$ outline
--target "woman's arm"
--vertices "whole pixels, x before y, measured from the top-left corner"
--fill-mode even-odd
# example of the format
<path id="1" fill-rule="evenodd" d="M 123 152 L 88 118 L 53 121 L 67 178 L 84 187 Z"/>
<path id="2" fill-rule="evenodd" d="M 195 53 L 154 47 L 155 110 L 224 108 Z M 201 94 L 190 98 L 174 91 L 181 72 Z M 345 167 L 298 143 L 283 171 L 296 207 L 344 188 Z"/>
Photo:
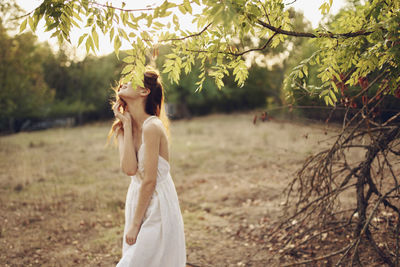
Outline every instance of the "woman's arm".
<path id="1" fill-rule="evenodd" d="M 133 141 L 132 128 L 131 124 L 124 125 L 124 131 L 120 130 L 119 134 L 118 135 L 118 139 L 120 159 L 120 166 L 123 172 L 126 174 L 131 176 L 136 174 L 137 168 L 137 160 Z"/>
<path id="2" fill-rule="evenodd" d="M 156 125 L 152 124 L 148 124 L 143 130 L 144 139 L 143 142 L 145 142 L 144 167 L 144 177 L 142 177 L 142 181 L 139 193 L 138 203 L 135 212 L 132 224 L 126 238 L 129 245 L 134 244 L 145 214 L 156 186 L 156 182 L 158 167 L 158 159 L 160 142 L 161 138 L 161 134 L 160 130 Z"/>
<path id="3" fill-rule="evenodd" d="M 117 133 L 119 146 L 120 160 L 120 166 L 124 173 L 128 175 L 135 175 L 137 170 L 137 161 L 136 156 L 133 139 L 132 125 L 132 121 L 131 116 L 127 110 L 124 110 L 122 114 L 119 109 L 123 102 L 119 101 L 114 104 L 113 110 L 116 117 L 120 119 L 123 125 L 123 129 L 118 129 Z"/>

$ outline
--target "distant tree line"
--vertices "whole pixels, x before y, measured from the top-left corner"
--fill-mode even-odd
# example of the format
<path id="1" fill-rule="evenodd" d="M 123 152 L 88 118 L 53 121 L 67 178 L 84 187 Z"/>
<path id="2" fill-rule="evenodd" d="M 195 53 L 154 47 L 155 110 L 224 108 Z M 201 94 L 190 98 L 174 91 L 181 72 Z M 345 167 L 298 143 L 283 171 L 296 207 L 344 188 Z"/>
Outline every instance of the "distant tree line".
<path id="1" fill-rule="evenodd" d="M 25 125 L 46 119 L 74 117 L 79 124 L 88 119 L 99 119 L 111 117 L 107 100 L 111 92 L 110 88 L 117 79 L 119 64 L 114 55 L 99 57 L 88 56 L 83 61 L 75 62 L 70 60 L 62 48 L 55 55 L 47 43 L 38 43 L 35 36 L 29 33 L 13 36 L 9 36 L 4 28 L 0 24 L 0 77 L 0 130 L 11 132 L 19 131 Z"/>

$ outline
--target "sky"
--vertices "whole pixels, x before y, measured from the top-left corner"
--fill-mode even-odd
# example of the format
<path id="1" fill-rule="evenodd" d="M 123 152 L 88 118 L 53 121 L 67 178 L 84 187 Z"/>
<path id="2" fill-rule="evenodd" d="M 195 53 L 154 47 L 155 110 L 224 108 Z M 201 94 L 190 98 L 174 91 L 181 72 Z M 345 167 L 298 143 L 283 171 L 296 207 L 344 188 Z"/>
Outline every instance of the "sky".
<path id="1" fill-rule="evenodd" d="M 323 22 L 321 12 L 320 14 L 319 6 L 327 0 L 284 0 L 284 3 L 293 3 L 287 6 L 288 9 L 291 6 L 297 10 L 303 12 L 304 16 L 311 22 L 314 28 L 318 26 L 319 22 Z M 50 38 L 51 33 L 47 32 L 44 32 L 43 20 L 38 26 L 36 33 L 40 42 L 48 41 L 52 47 L 56 50 L 58 46 L 56 37 Z M 138 9 L 139 8 L 144 8 L 148 5 L 156 5 L 162 3 L 164 0 L 145 0 L 141 1 L 126 1 L 126 8 Z M 102 36 L 100 33 L 100 49 L 97 53 L 97 55 L 104 55 L 113 52 L 113 46 L 109 41 L 108 37 Z M 17 0 L 17 2 L 22 8 L 28 12 L 33 10 L 43 2 L 43 0 Z M 183 16 L 179 16 L 181 27 L 194 31 L 196 30 L 193 26 L 191 22 L 192 19 L 190 15 Z M 346 4 L 346 0 L 334 0 L 329 14 L 335 14 Z M 72 49 L 75 53 L 74 57 L 78 59 L 84 57 L 86 53 L 84 46 L 82 43 L 81 47 Z M 71 42 L 77 44 L 79 36 L 83 33 L 83 31 L 77 30 L 71 34 Z M 114 6 L 120 6 L 120 1 L 112 1 Z M 120 49 L 126 49 L 130 46 L 126 43 Z M 98 3 L 104 3 L 107 1 L 101 0 L 97 0 Z M 178 0 L 170 0 L 170 2 L 183 2 Z M 200 12 L 200 9 L 194 9 L 193 12 Z"/>

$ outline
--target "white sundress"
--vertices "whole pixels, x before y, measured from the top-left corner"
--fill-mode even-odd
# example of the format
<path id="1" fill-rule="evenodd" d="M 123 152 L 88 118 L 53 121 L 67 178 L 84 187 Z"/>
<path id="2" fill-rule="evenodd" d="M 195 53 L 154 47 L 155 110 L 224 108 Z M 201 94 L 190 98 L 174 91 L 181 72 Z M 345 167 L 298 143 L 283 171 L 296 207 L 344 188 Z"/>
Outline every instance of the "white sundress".
<path id="1" fill-rule="evenodd" d="M 174 183 L 170 174 L 170 165 L 163 157 L 159 156 L 157 176 L 155 189 L 148 207 L 145 213 L 135 244 L 131 245 L 127 244 L 125 237 L 130 225 L 133 221 L 135 210 L 138 200 L 141 181 L 136 175 L 132 176 L 126 198 L 125 211 L 125 223 L 123 239 L 122 256 L 116 267 L 182 267 L 186 266 L 186 252 L 184 230 L 184 225 L 177 194 Z M 144 157 L 144 139 L 142 133 L 142 143 L 138 151 L 138 169 L 142 174 L 144 171 L 143 161 Z M 143 126 L 151 121 L 162 124 L 161 120 L 156 116 L 150 116 L 143 122 Z"/>

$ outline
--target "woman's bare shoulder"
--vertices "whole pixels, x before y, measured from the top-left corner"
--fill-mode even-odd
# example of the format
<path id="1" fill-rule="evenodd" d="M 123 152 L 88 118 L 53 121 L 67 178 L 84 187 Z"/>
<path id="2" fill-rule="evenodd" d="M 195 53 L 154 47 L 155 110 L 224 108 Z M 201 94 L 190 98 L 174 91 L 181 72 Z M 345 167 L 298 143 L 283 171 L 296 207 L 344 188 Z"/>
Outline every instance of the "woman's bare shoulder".
<path id="1" fill-rule="evenodd" d="M 162 128 L 157 117 L 155 117 L 149 121 L 144 125 L 143 126 L 143 132 L 145 136 L 146 136 L 150 135 L 154 137 L 158 137 L 162 135 L 163 131 L 162 132 Z"/>

